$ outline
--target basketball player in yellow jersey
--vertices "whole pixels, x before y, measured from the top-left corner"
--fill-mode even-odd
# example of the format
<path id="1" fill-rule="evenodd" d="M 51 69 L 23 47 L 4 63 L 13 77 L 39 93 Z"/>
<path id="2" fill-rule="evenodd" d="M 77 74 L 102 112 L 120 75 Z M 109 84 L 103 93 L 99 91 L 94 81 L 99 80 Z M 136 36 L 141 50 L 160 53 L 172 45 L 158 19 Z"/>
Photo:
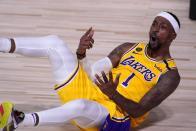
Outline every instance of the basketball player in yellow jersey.
<path id="1" fill-rule="evenodd" d="M 91 27 L 82 37 L 76 54 L 81 64 L 77 64 L 76 58 L 72 55 L 68 49 L 64 47 L 64 43 L 55 36 L 51 36 L 39 38 L 25 38 L 1 39 L 0 44 L 0 51 L 3 52 L 17 53 L 30 56 L 48 56 L 53 67 L 53 71 L 57 85 L 55 88 L 59 95 L 63 105 L 59 107 L 35 113 L 25 114 L 14 109 L 12 104 L 8 102 L 1 104 L 0 109 L 0 127 L 5 131 L 12 131 L 18 127 L 25 126 L 33 126 L 63 123 L 73 120 L 81 128 L 88 130 L 115 131 L 127 131 L 131 128 L 130 124 L 134 127 L 139 125 L 146 118 L 149 111 L 158 105 L 176 89 L 180 81 L 180 77 L 175 62 L 170 55 L 169 48 L 172 42 L 175 38 L 180 28 L 180 24 L 176 16 L 167 12 L 162 12 L 156 16 L 151 27 L 149 34 L 150 39 L 148 44 L 142 42 L 138 43 L 124 43 L 116 48 L 106 57 L 96 62 L 92 67 L 88 65 L 86 58 L 86 50 L 92 48 L 94 42 L 93 37 L 94 30 Z M 94 80 L 95 84 L 91 81 Z"/>

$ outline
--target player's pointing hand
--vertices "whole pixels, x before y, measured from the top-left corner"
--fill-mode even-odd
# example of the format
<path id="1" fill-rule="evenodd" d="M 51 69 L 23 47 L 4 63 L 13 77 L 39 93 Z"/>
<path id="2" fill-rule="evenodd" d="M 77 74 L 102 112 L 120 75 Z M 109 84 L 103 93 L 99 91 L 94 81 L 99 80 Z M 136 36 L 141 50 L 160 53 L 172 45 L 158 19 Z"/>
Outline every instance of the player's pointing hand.
<path id="1" fill-rule="evenodd" d="M 76 53 L 80 60 L 80 55 L 82 59 L 83 58 L 84 58 L 86 54 L 86 49 L 89 49 L 93 47 L 94 39 L 93 40 L 94 30 L 92 28 L 91 26 L 80 39 L 80 42 Z"/>

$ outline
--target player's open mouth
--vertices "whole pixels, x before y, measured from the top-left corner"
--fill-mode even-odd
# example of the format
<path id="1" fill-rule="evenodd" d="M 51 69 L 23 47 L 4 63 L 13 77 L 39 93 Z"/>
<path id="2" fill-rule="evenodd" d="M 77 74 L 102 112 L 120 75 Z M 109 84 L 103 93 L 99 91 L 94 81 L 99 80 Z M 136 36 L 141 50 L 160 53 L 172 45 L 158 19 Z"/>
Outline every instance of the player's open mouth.
<path id="1" fill-rule="evenodd" d="M 156 41 L 156 37 L 155 36 L 151 36 L 151 39 L 152 41 Z"/>
<path id="2" fill-rule="evenodd" d="M 154 42 L 157 40 L 157 37 L 155 33 L 152 33 L 151 36 L 151 41 Z"/>

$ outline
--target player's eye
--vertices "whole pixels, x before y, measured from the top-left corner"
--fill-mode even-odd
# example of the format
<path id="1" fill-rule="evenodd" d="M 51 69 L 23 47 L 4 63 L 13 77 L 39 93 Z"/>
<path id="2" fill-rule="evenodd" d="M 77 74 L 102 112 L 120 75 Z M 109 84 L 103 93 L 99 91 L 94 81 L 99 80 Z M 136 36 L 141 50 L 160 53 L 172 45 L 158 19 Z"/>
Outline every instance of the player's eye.
<path id="1" fill-rule="evenodd" d="M 162 29 L 167 30 L 168 28 L 168 26 L 164 24 L 159 27 Z"/>

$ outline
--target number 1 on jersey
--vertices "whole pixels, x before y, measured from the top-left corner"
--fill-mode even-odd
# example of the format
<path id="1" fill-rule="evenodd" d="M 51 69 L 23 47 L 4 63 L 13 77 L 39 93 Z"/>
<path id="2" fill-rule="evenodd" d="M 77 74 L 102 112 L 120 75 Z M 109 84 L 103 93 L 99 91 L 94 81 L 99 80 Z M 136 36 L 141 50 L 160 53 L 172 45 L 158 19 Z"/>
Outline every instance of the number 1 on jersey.
<path id="1" fill-rule="evenodd" d="M 133 72 L 123 83 L 122 81 L 122 85 L 126 88 L 127 87 L 129 82 L 135 75 Z"/>

